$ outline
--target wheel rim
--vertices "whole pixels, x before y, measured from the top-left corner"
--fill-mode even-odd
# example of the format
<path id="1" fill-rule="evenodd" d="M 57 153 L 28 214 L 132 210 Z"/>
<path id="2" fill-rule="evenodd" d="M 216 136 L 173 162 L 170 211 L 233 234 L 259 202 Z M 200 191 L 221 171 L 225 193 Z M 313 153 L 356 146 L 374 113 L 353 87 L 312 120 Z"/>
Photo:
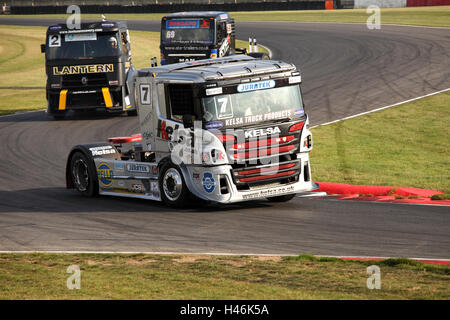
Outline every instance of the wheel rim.
<path id="1" fill-rule="evenodd" d="M 87 190 L 89 183 L 89 176 L 88 169 L 87 165 L 83 159 L 76 159 L 74 163 L 72 170 L 73 181 L 75 185 L 76 188 L 81 192 L 83 192 Z"/>
<path id="2" fill-rule="evenodd" d="M 176 169 L 172 168 L 169 168 L 165 173 L 163 179 L 163 190 L 165 195 L 169 200 L 174 201 L 175 201 L 180 197 L 182 189 L 182 180 L 181 175 Z"/>

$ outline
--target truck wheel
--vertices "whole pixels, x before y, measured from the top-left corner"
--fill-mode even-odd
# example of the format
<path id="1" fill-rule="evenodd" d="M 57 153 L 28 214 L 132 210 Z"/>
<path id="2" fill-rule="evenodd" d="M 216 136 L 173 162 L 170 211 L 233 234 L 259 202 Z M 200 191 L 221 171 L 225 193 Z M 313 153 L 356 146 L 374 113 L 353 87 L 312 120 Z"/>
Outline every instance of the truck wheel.
<path id="1" fill-rule="evenodd" d="M 270 60 L 270 58 L 268 54 L 264 52 L 251 52 L 253 53 L 248 53 L 249 56 L 259 59 L 264 60 Z"/>
<path id="2" fill-rule="evenodd" d="M 182 173 L 179 167 L 170 162 L 168 162 L 161 167 L 159 181 L 159 185 L 161 193 L 161 197 L 165 204 L 172 207 L 179 207 L 186 203 L 189 198 L 190 193 L 186 186 Z"/>
<path id="3" fill-rule="evenodd" d="M 296 194 L 287 194 L 289 195 L 285 195 L 273 197 L 266 198 L 271 202 L 285 202 L 289 201 L 294 198 Z"/>
<path id="4" fill-rule="evenodd" d="M 72 157 L 70 164 L 70 170 L 71 176 L 73 183 L 75 189 L 83 195 L 90 197 L 98 195 L 98 184 L 97 175 L 93 167 L 89 162 L 87 158 L 84 154 L 80 152 L 76 152 Z"/>
<path id="5" fill-rule="evenodd" d="M 127 115 L 130 116 L 137 116 L 138 114 L 138 110 L 136 109 L 134 110 L 127 111 Z"/>
<path id="6" fill-rule="evenodd" d="M 65 112 L 58 112 L 57 113 L 53 113 L 49 114 L 53 117 L 54 120 L 60 120 L 64 118 L 65 116 Z"/>

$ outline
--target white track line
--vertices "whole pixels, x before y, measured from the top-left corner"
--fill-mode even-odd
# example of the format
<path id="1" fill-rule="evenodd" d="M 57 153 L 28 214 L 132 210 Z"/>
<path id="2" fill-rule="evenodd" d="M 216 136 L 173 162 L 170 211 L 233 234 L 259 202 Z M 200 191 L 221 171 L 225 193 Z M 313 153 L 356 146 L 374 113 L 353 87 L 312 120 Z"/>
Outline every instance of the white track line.
<path id="1" fill-rule="evenodd" d="M 447 88 L 442 90 L 428 94 L 414 98 L 400 102 L 386 106 L 379 108 L 374 109 L 369 111 L 346 117 L 321 124 L 309 127 L 312 128 L 310 129 L 317 127 L 331 124 L 350 119 L 358 117 L 372 113 L 386 109 L 400 105 L 408 103 L 414 101 L 431 96 L 445 92 L 450 90 L 450 88 Z"/>
<path id="2" fill-rule="evenodd" d="M 269 55 L 270 60 L 271 59 L 273 58 L 273 54 L 272 50 L 268 47 L 260 44 L 257 45 L 260 46 L 268 51 Z"/>
<path id="3" fill-rule="evenodd" d="M 295 257 L 301 254 L 279 254 L 275 253 L 271 254 L 243 253 L 209 252 L 180 252 L 148 251 L 63 251 L 59 250 L 51 251 L 53 250 L 47 251 L 0 251 L 0 254 L 23 254 L 38 253 L 61 254 L 131 254 L 162 255 L 198 255 L 221 256 L 253 256 L 282 257 Z M 363 256 L 343 256 L 321 255 L 313 255 L 319 257 L 344 258 L 353 259 L 381 259 L 400 258 L 398 257 L 385 257 Z M 419 261 L 426 260 L 448 262 L 450 262 L 450 259 L 421 258 L 407 258 L 407 259 Z"/>
<path id="4" fill-rule="evenodd" d="M 306 21 L 273 21 L 251 20 L 245 20 L 247 21 L 242 20 L 237 22 L 242 22 L 249 23 L 247 22 L 270 23 L 286 23 L 307 24 L 332 24 L 353 25 L 367 25 L 367 23 L 359 22 L 328 22 Z M 381 26 L 386 26 L 407 27 L 423 28 L 432 29 L 441 29 L 446 30 L 450 29 L 450 27 L 427 26 L 416 25 L 398 24 L 387 24 L 381 23 Z M 369 30 L 372 31 L 374 30 Z"/>
<path id="5" fill-rule="evenodd" d="M 0 117 L 8 117 L 20 115 L 27 114 L 27 113 L 40 112 L 45 111 L 45 109 L 41 109 L 37 110 L 23 111 L 20 111 L 18 112 L 5 115 L 1 115 Z"/>

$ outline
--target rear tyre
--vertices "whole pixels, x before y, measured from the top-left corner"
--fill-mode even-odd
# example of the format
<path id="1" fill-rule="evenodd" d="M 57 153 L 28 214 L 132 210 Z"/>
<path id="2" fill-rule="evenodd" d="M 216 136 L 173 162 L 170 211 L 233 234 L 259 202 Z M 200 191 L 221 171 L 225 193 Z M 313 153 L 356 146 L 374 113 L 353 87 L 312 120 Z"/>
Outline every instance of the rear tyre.
<path id="1" fill-rule="evenodd" d="M 162 199 L 165 204 L 171 207 L 180 207 L 188 202 L 190 197 L 190 193 L 187 187 L 183 176 L 180 168 L 171 162 L 166 162 L 168 163 L 163 164 L 160 171 L 159 182 L 159 186 L 161 194 Z"/>
<path id="2" fill-rule="evenodd" d="M 64 119 L 65 115 L 65 112 L 56 112 L 48 114 L 53 117 L 54 120 L 59 120 Z"/>
<path id="3" fill-rule="evenodd" d="M 258 59 L 265 60 L 270 60 L 270 58 L 268 54 L 264 52 L 252 52 L 247 54 L 250 56 Z"/>
<path id="4" fill-rule="evenodd" d="M 294 198 L 296 194 L 287 194 L 289 195 L 284 195 L 280 196 L 272 197 L 267 198 L 268 201 L 273 202 L 286 202 L 292 200 Z"/>
<path id="5" fill-rule="evenodd" d="M 137 116 L 138 114 L 138 110 L 136 109 L 134 110 L 127 111 L 127 115 L 130 116 Z"/>
<path id="6" fill-rule="evenodd" d="M 90 162 L 84 154 L 80 152 L 75 152 L 72 157 L 70 163 L 70 172 L 74 188 L 84 196 L 92 197 L 98 195 L 99 188 L 97 176 L 94 165 Z"/>

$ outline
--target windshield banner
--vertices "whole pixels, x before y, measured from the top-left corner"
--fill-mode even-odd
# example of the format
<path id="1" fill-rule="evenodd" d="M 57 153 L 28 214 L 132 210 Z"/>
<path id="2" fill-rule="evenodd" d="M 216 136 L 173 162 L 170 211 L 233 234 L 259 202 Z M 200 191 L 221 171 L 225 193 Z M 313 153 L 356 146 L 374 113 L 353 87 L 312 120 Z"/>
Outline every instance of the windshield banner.
<path id="1" fill-rule="evenodd" d="M 66 42 L 77 41 L 93 41 L 97 40 L 97 34 L 95 33 L 81 33 L 77 34 L 66 34 L 65 36 L 65 40 Z"/>
<path id="2" fill-rule="evenodd" d="M 264 81 L 249 83 L 239 84 L 237 87 L 237 91 L 240 92 L 245 92 L 257 90 L 273 88 L 275 87 L 275 81 L 273 80 L 266 80 L 268 81 Z"/>
<path id="3" fill-rule="evenodd" d="M 227 119 L 223 122 L 225 122 L 225 126 L 229 126 L 244 125 L 255 123 L 271 120 L 290 118 L 293 116 L 293 109 L 270 112 L 262 114 L 251 115 Z"/>
<path id="4" fill-rule="evenodd" d="M 189 19 L 185 19 L 181 20 L 167 20 L 166 23 L 166 29 L 184 29 L 188 28 L 191 29 L 195 28 L 199 28 L 200 22 L 199 20 Z"/>

